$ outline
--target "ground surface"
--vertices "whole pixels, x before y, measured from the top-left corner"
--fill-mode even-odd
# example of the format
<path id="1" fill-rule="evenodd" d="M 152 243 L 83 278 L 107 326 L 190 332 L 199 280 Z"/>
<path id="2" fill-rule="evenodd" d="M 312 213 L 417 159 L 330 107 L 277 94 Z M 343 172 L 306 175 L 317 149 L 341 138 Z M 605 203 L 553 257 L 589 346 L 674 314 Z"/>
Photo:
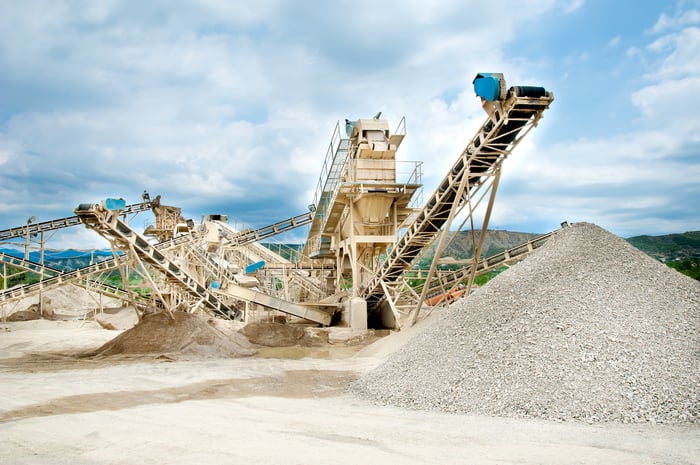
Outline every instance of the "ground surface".
<path id="1" fill-rule="evenodd" d="M 476 463 L 481 464 L 613 464 L 700 464 L 700 428 L 693 426 L 594 424 L 450 414 L 374 406 L 344 392 L 347 383 L 383 362 L 393 341 L 386 338 L 360 351 L 345 347 L 263 349 L 253 358 L 182 360 L 165 357 L 124 356 L 106 360 L 74 359 L 69 353 L 98 347 L 117 335 L 92 323 L 38 320 L 0 325 L 0 464 L 133 464 L 251 463 L 262 464 L 355 464 L 359 463 L 414 464 Z M 400 333 L 389 338 L 406 337 Z"/>

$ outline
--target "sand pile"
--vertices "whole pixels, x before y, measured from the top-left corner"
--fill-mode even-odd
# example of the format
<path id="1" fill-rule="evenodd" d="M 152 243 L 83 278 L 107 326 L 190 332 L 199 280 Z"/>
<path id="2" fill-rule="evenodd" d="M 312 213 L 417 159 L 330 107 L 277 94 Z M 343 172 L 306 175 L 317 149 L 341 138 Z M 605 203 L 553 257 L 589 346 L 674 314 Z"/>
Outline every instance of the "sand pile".
<path id="1" fill-rule="evenodd" d="M 257 322 L 246 324 L 240 331 L 252 343 L 264 346 L 275 347 L 282 347 L 298 345 L 304 345 L 306 333 L 305 327 L 279 323 Z"/>
<path id="2" fill-rule="evenodd" d="M 58 288 L 47 290 L 42 293 L 42 312 L 39 317 L 51 319 L 69 319 L 80 318 L 101 307 L 112 307 L 121 305 L 121 301 L 117 299 L 103 296 L 95 292 L 87 290 L 73 284 L 67 284 Z M 37 311 L 39 298 L 36 294 L 19 300 L 6 306 L 7 315 L 21 311 Z"/>
<path id="3" fill-rule="evenodd" d="M 5 320 L 12 322 L 38 320 L 44 317 L 37 311 L 31 308 L 30 309 L 17 311 L 9 315 Z"/>
<path id="4" fill-rule="evenodd" d="M 173 312 L 173 317 L 164 312 L 145 315 L 137 325 L 121 334 L 86 356 L 141 355 L 162 355 L 191 358 L 210 357 L 237 357 L 254 355 L 255 350 L 244 336 L 236 331 L 227 331 L 206 317 L 184 312 Z"/>
<path id="5" fill-rule="evenodd" d="M 133 307 L 129 306 L 123 307 L 104 308 L 102 312 L 95 312 L 94 319 L 102 328 L 112 330 L 126 330 L 135 326 L 139 322 L 137 313 Z"/>
<path id="6" fill-rule="evenodd" d="M 440 315 L 440 320 L 415 336 L 383 364 L 352 385 L 350 390 L 376 402 L 415 408 L 501 416 L 534 417 L 562 420 L 685 423 L 700 423 L 700 284 L 643 254 L 623 240 L 592 224 L 579 223 L 556 234 L 542 249 Z"/>

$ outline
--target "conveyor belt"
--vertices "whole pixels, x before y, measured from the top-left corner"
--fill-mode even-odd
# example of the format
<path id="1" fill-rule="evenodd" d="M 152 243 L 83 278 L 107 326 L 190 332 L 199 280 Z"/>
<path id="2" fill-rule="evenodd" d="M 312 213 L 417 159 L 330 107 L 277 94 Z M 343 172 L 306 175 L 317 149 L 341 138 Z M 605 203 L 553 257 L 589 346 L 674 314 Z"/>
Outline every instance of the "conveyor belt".
<path id="1" fill-rule="evenodd" d="M 89 288 L 108 296 L 124 299 L 128 298 L 128 293 L 123 289 L 105 284 L 88 278 L 92 275 L 112 270 L 126 263 L 128 259 L 128 254 L 124 254 L 117 259 L 112 258 L 69 272 L 63 273 L 38 264 L 11 256 L 5 254 L 6 261 L 0 257 L 0 261 L 5 261 L 9 264 L 23 268 L 40 274 L 42 268 L 51 271 L 56 271 L 55 275 L 35 283 L 27 284 L 0 292 L 0 302 L 7 302 L 31 296 L 31 295 L 68 284 L 74 284 Z M 174 238 L 155 245 L 158 250 L 163 251 L 194 241 L 200 236 L 195 233 Z"/>
<path id="2" fill-rule="evenodd" d="M 3 263 L 12 266 L 44 276 L 54 276 L 58 274 L 62 274 L 62 271 L 28 260 L 0 252 L 0 263 Z"/>
<path id="3" fill-rule="evenodd" d="M 546 243 L 546 241 L 558 231 L 552 231 L 552 232 L 539 236 L 502 252 L 490 256 L 479 261 L 476 268 L 476 276 L 484 274 L 494 269 L 510 263 L 524 259 L 528 255 Z M 437 279 L 434 280 L 428 290 L 428 297 L 432 297 L 439 293 L 443 293 L 453 288 L 471 275 L 471 269 L 473 265 L 473 260 L 465 260 L 468 264 L 456 270 L 442 272 Z M 422 288 L 419 287 L 413 290 L 418 293 L 422 292 Z"/>
<path id="4" fill-rule="evenodd" d="M 228 318 L 234 315 L 235 311 L 223 303 L 210 291 L 178 266 L 154 246 L 118 218 L 117 212 L 107 211 L 94 204 L 82 204 L 75 211 L 81 222 L 98 233 L 120 249 L 125 250 L 134 250 L 141 260 L 151 265 L 165 276 L 167 281 L 184 292 L 200 301 L 215 313 Z"/>
<path id="5" fill-rule="evenodd" d="M 222 245 L 229 247 L 233 247 L 245 245 L 265 239 L 269 237 L 289 231 L 301 226 L 311 223 L 314 213 L 309 212 L 254 230 L 247 230 L 234 232 L 228 229 L 223 229 L 225 240 Z M 227 227 L 226 223 L 219 223 Z"/>
<path id="6" fill-rule="evenodd" d="M 0 231 L 0 241 L 27 236 L 27 234 L 33 235 L 42 232 L 75 226 L 81 224 L 78 216 L 72 216 L 39 223 L 33 223 L 23 226 L 8 229 Z M 128 205 L 122 210 L 123 213 L 130 214 L 145 211 L 150 209 L 150 202 L 143 202 L 143 203 Z"/>
<path id="7" fill-rule="evenodd" d="M 414 221 L 392 249 L 369 282 L 362 296 L 367 300 L 368 312 L 374 310 L 384 295 L 382 283 L 396 283 L 422 249 L 433 242 L 448 218 L 454 203 L 463 204 L 484 181 L 482 177 L 490 175 L 513 149 L 527 132 L 536 124 L 553 100 L 553 96 L 540 88 L 513 87 L 508 92 L 507 98 L 500 102 L 493 113 L 487 119 L 470 143 L 457 160 Z M 461 183 L 467 183 L 465 198 L 457 198 Z M 531 89 L 541 89 L 543 92 L 531 92 Z"/>
<path id="8" fill-rule="evenodd" d="M 247 288 L 239 286 L 230 283 L 225 289 L 221 289 L 216 292 L 231 296 L 237 299 L 257 304 L 270 309 L 279 311 L 324 325 L 328 326 L 331 322 L 333 312 L 338 309 L 335 305 L 329 306 L 331 311 L 324 311 L 308 306 L 293 303 Z"/>
<path id="9" fill-rule="evenodd" d="M 222 316 L 229 317 L 233 316 L 235 312 L 217 298 L 215 293 L 206 288 L 145 239 L 139 235 L 117 217 L 117 213 L 103 210 L 98 205 L 90 204 L 78 206 L 76 213 L 83 224 L 99 233 L 120 249 L 135 251 L 140 259 L 151 265 L 166 276 L 169 282 L 201 301 L 214 312 Z M 304 307 L 264 295 L 229 283 L 226 294 L 235 297 L 317 322 L 326 325 L 330 323 L 331 315 L 326 312 Z M 210 261 L 206 256 L 202 264 L 206 266 Z"/>
<path id="10" fill-rule="evenodd" d="M 30 296 L 36 293 L 53 289 L 71 283 L 77 283 L 81 280 L 88 280 L 91 275 L 101 272 L 109 271 L 120 265 L 114 259 L 96 263 L 92 265 L 69 272 L 61 273 L 38 282 L 16 287 L 0 292 L 0 302 L 6 302 Z M 106 295 L 111 295 L 117 297 L 121 296 L 124 290 L 110 286 L 102 285 L 99 290 L 103 290 Z M 122 256 L 119 261 L 120 262 L 126 257 Z"/>

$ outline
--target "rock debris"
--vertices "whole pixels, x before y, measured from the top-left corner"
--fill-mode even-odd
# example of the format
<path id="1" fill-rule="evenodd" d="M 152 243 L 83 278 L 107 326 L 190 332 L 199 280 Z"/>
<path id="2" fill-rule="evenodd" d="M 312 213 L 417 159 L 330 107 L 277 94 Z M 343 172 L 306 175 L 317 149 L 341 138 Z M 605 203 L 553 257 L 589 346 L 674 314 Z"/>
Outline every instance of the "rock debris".
<path id="1" fill-rule="evenodd" d="M 417 409 L 434 409 L 450 412 L 515 417 L 534 417 L 562 421 L 642 423 L 700 423 L 700 284 L 642 253 L 622 239 L 590 223 L 577 223 L 556 233 L 541 249 L 453 306 L 379 366 L 351 385 L 350 391 L 375 402 Z"/>

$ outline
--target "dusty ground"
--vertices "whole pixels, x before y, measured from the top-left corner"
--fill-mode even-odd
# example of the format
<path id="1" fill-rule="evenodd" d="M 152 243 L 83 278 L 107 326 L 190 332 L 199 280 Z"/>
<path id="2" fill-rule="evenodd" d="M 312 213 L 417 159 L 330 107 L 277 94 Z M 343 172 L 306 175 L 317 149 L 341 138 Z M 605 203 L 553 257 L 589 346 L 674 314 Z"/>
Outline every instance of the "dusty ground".
<path id="1" fill-rule="evenodd" d="M 0 325 L 0 464 L 133 464 L 251 463 L 262 464 L 347 464 L 368 463 L 401 464 L 451 463 L 512 464 L 681 464 L 700 463 L 700 428 L 693 426 L 635 425 L 566 423 L 447 414 L 374 406 L 343 393 L 346 383 L 380 363 L 393 343 L 386 338 L 358 352 L 358 347 L 266 348 L 253 358 L 190 360 L 175 360 L 170 357 L 123 357 L 107 360 L 76 359 L 69 354 L 98 347 L 117 335 L 90 322 L 37 320 Z"/>

